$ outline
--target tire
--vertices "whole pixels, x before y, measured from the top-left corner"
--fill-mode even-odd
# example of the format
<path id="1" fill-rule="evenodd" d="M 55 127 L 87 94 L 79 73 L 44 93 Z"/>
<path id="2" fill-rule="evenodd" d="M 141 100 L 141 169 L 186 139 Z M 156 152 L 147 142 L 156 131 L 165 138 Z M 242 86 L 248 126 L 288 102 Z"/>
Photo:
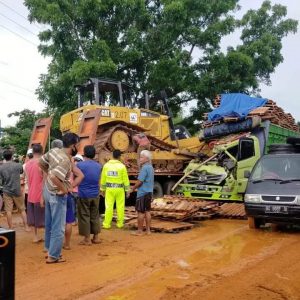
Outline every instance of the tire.
<path id="1" fill-rule="evenodd" d="M 164 195 L 170 195 L 175 193 L 172 191 L 172 187 L 177 183 L 173 180 L 170 180 L 166 181 L 163 185 L 163 189 Z"/>
<path id="2" fill-rule="evenodd" d="M 257 229 L 259 228 L 261 223 L 259 219 L 252 217 L 248 217 L 248 224 L 250 229 Z"/>
<path id="3" fill-rule="evenodd" d="M 274 232 L 278 232 L 280 228 L 278 224 L 274 223 L 271 223 L 271 231 Z"/>
<path id="4" fill-rule="evenodd" d="M 157 181 L 154 182 L 153 193 L 153 198 L 158 198 L 163 197 L 163 189 L 161 184 Z"/>
<path id="5" fill-rule="evenodd" d="M 276 223 L 271 223 L 271 230 L 272 232 L 276 232 L 281 231 L 286 229 L 287 225 L 288 224 Z"/>

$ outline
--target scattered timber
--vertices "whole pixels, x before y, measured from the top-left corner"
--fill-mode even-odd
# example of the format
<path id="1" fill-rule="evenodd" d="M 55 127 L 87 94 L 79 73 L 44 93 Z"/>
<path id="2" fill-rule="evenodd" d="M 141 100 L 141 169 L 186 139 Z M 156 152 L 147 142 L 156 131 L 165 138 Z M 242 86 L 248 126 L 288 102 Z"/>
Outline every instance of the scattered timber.
<path id="1" fill-rule="evenodd" d="M 151 231 L 158 232 L 174 233 L 193 228 L 197 222 L 215 218 L 245 219 L 246 217 L 243 203 L 223 203 L 216 201 L 211 201 L 185 197 L 174 195 L 167 195 L 162 198 L 155 199 L 152 203 L 151 210 L 152 219 L 151 226 Z M 137 214 L 134 207 L 125 207 L 125 221 L 129 229 L 135 229 L 137 225 Z"/>

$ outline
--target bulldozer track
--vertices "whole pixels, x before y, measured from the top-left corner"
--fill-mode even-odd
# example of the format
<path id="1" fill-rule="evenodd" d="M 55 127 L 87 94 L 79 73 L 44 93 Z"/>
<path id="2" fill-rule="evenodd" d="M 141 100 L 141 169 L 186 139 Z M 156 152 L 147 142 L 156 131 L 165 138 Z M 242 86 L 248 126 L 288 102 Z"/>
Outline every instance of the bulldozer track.
<path id="1" fill-rule="evenodd" d="M 109 138 L 113 132 L 119 125 L 115 125 L 107 129 L 107 130 L 102 133 L 101 130 L 102 129 L 104 130 L 108 126 L 98 127 L 97 132 L 95 144 L 96 151 L 98 152 L 104 148 L 106 148 L 105 147 L 107 143 Z"/>
<path id="2" fill-rule="evenodd" d="M 151 146 L 161 150 L 169 151 L 175 148 L 174 146 L 160 140 L 150 135 L 148 135 L 146 134 L 151 144 Z M 131 136 L 138 134 L 142 132 L 124 125 L 118 125 L 117 127 L 123 130 L 129 134 Z"/>
<path id="3" fill-rule="evenodd" d="M 95 143 L 96 148 L 100 150 L 106 147 L 110 150 L 114 150 L 109 146 L 109 139 L 112 133 L 117 129 L 121 129 L 131 136 L 142 132 L 124 125 L 119 124 L 114 126 L 108 127 L 109 126 L 98 127 L 97 135 Z M 148 135 L 147 136 L 153 148 L 158 149 L 166 151 L 170 151 L 176 147 L 172 145 L 162 141 L 152 136 Z M 105 130 L 101 135 L 101 129 Z M 107 130 L 104 129 L 107 128 Z"/>
<path id="4" fill-rule="evenodd" d="M 105 154 L 109 153 L 114 150 L 110 143 L 110 138 L 115 130 L 123 130 L 129 135 L 131 140 L 133 135 L 143 132 L 125 125 L 121 124 L 111 125 L 109 126 L 98 126 L 95 144 L 96 151 L 99 157 L 105 157 Z M 153 165 L 155 169 L 156 174 L 164 174 L 170 172 L 175 174 L 181 175 L 183 166 L 182 163 L 178 162 L 177 163 L 172 160 L 168 161 L 167 157 L 166 160 L 162 165 L 162 162 L 160 161 L 153 160 Z M 151 150 L 155 150 L 158 149 L 164 151 L 170 151 L 176 147 L 172 145 L 162 141 L 152 136 L 148 135 L 147 136 L 151 144 Z M 128 169 L 129 173 L 136 173 L 138 170 L 137 163 L 132 163 L 132 161 Z M 129 151 L 128 153 L 137 151 Z"/>

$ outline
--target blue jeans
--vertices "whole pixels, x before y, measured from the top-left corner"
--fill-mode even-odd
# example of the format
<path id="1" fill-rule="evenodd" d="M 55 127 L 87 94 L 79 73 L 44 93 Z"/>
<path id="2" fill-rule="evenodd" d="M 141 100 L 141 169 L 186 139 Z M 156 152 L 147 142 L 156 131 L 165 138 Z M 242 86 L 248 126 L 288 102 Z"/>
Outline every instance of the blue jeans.
<path id="1" fill-rule="evenodd" d="M 77 209 L 78 193 L 74 192 L 72 193 L 73 199 L 73 210 L 75 218 L 76 221 L 77 219 L 77 210 L 79 209 Z"/>
<path id="2" fill-rule="evenodd" d="M 63 245 L 65 229 L 66 219 L 67 199 L 67 195 L 59 195 L 50 193 L 45 185 L 43 192 L 45 203 L 45 247 L 48 251 L 49 256 L 54 259 L 59 259 Z"/>

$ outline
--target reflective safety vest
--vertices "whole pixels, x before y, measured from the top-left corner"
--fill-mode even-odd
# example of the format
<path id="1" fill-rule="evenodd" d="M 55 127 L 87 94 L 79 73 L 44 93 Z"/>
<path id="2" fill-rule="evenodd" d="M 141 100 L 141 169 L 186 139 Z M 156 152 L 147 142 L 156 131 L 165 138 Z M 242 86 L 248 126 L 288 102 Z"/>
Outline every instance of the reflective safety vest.
<path id="1" fill-rule="evenodd" d="M 108 188 L 124 188 L 125 191 L 128 191 L 130 187 L 130 184 L 126 167 L 123 163 L 118 160 L 114 160 L 112 159 L 107 162 L 103 167 L 101 176 L 100 187 L 101 191 L 105 191 L 107 187 Z"/>

